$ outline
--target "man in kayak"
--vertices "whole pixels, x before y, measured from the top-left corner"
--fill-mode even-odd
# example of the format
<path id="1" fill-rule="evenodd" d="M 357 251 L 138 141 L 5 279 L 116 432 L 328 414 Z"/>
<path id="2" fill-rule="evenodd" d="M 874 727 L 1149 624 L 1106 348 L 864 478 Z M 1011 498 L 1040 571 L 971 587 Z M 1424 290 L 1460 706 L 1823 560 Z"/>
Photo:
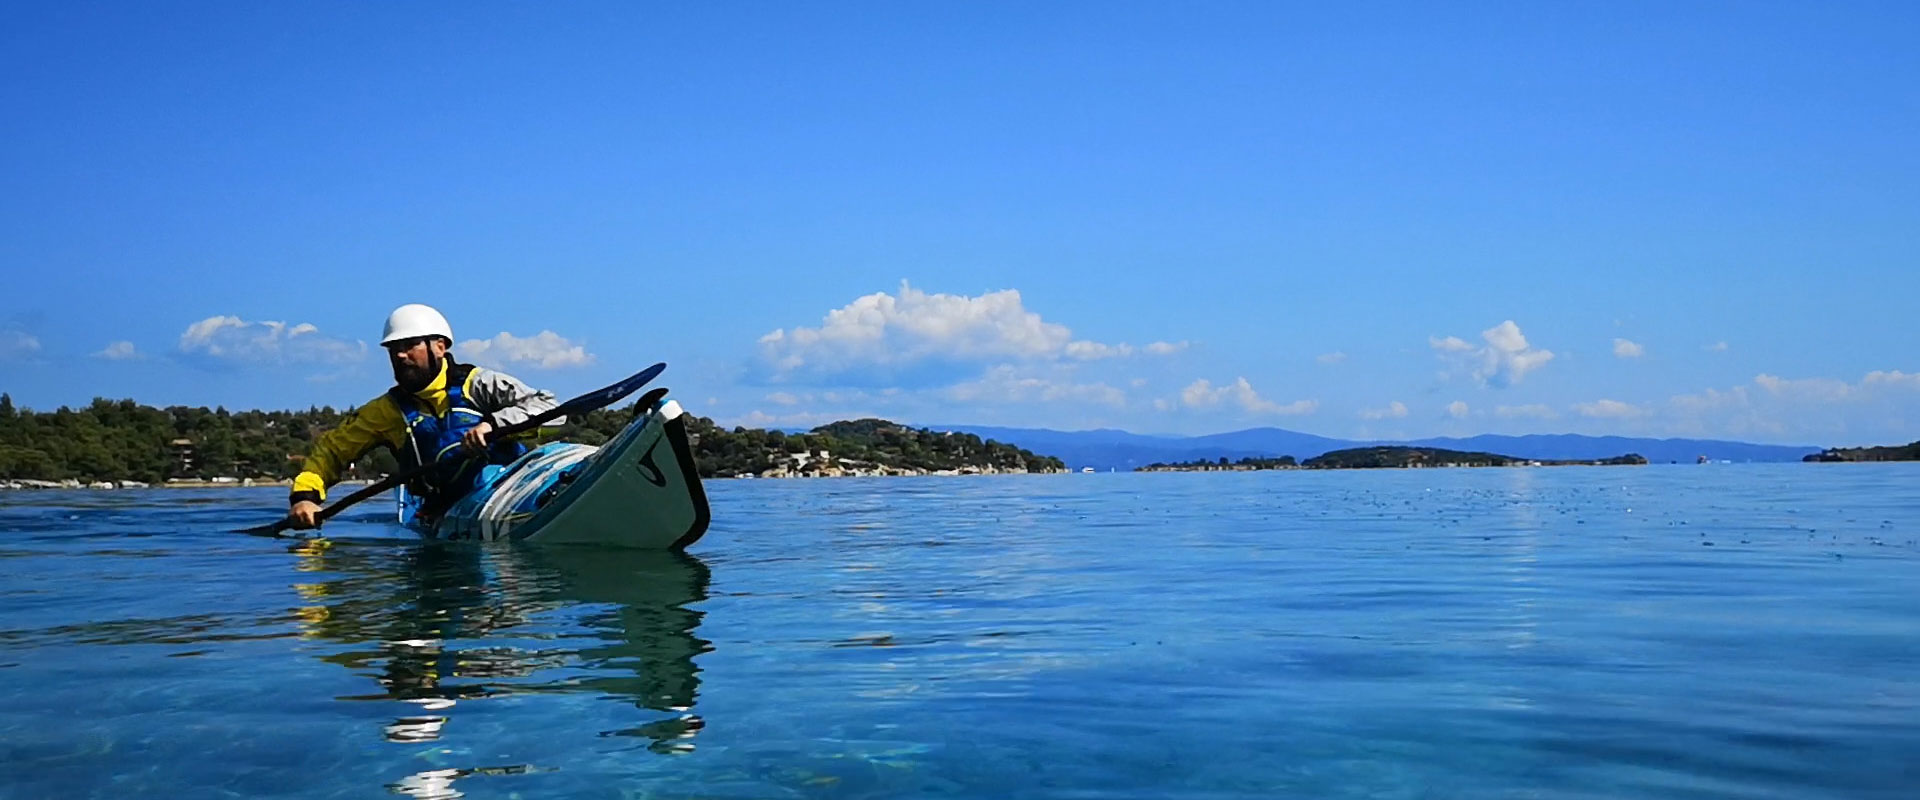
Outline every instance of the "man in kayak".
<path id="1" fill-rule="evenodd" d="M 386 322 L 381 343 L 388 353 L 397 385 L 349 414 L 342 425 L 321 435 L 312 445 L 290 495 L 289 525 L 300 530 L 314 527 L 327 488 L 337 482 L 346 467 L 378 445 L 391 448 L 403 470 L 426 464 L 441 464 L 406 488 L 423 502 L 417 514 L 432 519 L 479 485 L 486 465 L 509 463 L 527 450 L 519 440 L 489 441 L 493 429 L 521 422 L 557 406 L 553 393 L 535 389 L 504 373 L 455 362 L 448 352 L 453 340 L 449 323 L 435 308 L 411 303 L 393 311 Z M 564 424 L 564 417 L 546 424 Z"/>

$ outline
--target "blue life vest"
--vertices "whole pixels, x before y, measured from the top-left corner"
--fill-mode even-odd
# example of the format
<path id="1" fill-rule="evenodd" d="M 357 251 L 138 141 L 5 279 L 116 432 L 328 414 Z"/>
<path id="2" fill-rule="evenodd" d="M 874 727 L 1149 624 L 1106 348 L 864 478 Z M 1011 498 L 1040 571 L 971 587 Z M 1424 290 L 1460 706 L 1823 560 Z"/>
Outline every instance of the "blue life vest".
<path id="1" fill-rule="evenodd" d="M 438 465 L 407 485 L 408 492 L 422 500 L 424 512 L 435 515 L 477 487 L 485 465 L 510 463 L 528 450 L 518 441 L 493 439 L 485 457 L 461 457 L 462 436 L 488 417 L 469 397 L 467 384 L 473 370 L 472 365 L 449 363 L 446 376 L 447 412 L 439 417 L 417 397 L 396 387 L 388 392 L 401 412 L 407 428 L 407 444 L 395 453 L 403 470 L 426 464 Z"/>

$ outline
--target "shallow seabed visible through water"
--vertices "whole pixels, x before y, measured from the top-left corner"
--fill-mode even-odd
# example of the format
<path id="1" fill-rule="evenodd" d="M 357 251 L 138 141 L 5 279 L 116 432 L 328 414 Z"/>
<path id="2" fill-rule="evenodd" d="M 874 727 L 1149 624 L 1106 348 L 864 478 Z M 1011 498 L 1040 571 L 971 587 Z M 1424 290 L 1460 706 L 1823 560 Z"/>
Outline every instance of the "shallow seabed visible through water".
<path id="1" fill-rule="evenodd" d="M 326 543 L 266 540 L 222 532 L 274 518 L 285 490 L 0 492 L 0 797 L 412 797 L 1905 798 L 1920 796 L 1920 464 L 1777 465 L 1022 476 L 710 482 L 714 527 L 688 554 L 419 544 L 370 506 L 328 526 Z"/>

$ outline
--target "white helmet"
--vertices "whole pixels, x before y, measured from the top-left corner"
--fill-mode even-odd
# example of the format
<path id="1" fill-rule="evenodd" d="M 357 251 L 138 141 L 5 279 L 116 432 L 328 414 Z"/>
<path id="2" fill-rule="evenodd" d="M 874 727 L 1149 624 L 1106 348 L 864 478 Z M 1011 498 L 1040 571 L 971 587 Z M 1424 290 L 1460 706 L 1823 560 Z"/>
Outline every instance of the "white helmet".
<path id="1" fill-rule="evenodd" d="M 450 344 L 453 339 L 449 323 L 442 314 L 432 307 L 421 304 L 407 304 L 395 309 L 389 316 L 386 322 L 381 343 L 385 345 L 397 341 L 419 337 L 434 336 L 444 337 Z"/>

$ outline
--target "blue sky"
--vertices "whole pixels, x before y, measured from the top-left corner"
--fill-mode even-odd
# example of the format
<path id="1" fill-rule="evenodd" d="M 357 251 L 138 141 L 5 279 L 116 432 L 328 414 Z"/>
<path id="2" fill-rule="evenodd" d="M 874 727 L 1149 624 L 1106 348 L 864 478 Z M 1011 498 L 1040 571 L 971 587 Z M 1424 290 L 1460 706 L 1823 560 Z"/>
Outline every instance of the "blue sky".
<path id="1" fill-rule="evenodd" d="M 1061 3 L 607 4 L 36 4 L 14 7 L 1 31 L 0 390 L 39 410 L 107 395 L 155 403 L 278 409 L 363 403 L 389 381 L 376 341 L 385 312 L 406 301 L 436 304 L 453 320 L 458 354 L 570 395 L 660 361 L 686 407 L 725 424 L 800 426 L 867 414 L 918 424 L 988 424 L 1195 434 L 1269 425 L 1346 438 L 1574 431 L 1832 445 L 1920 440 L 1920 47 L 1920 8 L 1908 3 Z"/>

